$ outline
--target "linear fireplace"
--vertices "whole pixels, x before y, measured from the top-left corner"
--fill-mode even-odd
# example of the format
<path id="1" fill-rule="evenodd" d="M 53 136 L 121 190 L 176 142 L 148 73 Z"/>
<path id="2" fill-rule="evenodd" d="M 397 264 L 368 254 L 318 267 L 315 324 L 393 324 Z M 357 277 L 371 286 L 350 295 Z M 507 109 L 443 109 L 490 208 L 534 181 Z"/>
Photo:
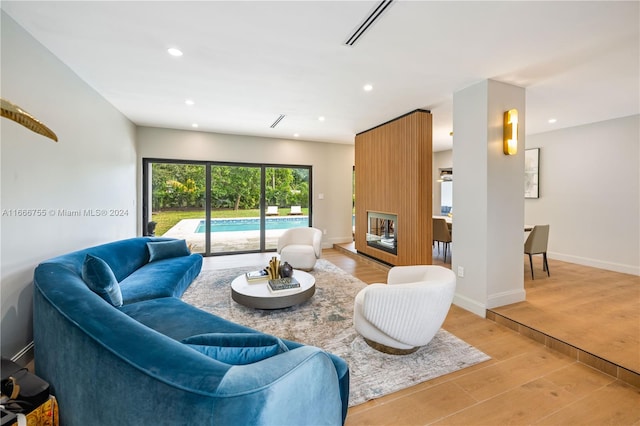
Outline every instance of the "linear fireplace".
<path id="1" fill-rule="evenodd" d="M 368 223 L 368 228 L 366 236 L 367 245 L 397 255 L 397 215 L 385 213 L 367 211 Z"/>

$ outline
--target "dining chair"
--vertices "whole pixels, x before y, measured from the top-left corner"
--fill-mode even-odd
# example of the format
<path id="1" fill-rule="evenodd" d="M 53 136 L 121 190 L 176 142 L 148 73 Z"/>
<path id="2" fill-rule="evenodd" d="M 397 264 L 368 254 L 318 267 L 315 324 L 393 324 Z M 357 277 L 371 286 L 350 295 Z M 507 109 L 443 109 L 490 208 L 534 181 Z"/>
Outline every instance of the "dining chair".
<path id="1" fill-rule="evenodd" d="M 547 258 L 547 250 L 549 230 L 550 226 L 548 225 L 535 225 L 529 235 L 524 244 L 524 253 L 529 255 L 532 279 L 534 279 L 533 265 L 532 260 L 532 255 L 538 254 L 542 254 L 543 258 L 543 271 L 547 272 L 548 276 L 550 276 L 549 268 Z"/>
<path id="2" fill-rule="evenodd" d="M 444 243 L 444 261 L 446 264 L 447 252 L 450 248 L 449 246 L 452 241 L 451 233 L 450 232 L 446 220 L 442 218 L 432 218 L 433 236 L 433 241 L 438 241 L 438 249 L 440 242 Z"/>

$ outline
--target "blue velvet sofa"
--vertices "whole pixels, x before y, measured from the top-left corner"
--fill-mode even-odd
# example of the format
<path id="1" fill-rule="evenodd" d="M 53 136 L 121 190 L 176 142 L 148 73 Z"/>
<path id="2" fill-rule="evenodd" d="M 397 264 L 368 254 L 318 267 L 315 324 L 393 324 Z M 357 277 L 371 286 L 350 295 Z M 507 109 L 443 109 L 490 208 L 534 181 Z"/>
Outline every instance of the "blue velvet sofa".
<path id="1" fill-rule="evenodd" d="M 50 383 L 59 404 L 61 425 L 264 425 L 344 424 L 348 404 L 349 372 L 345 361 L 320 349 L 264 334 L 203 311 L 183 302 L 179 298 L 202 269 L 202 256 L 188 253 L 186 246 L 166 238 L 137 237 L 89 248 L 53 258 L 38 265 L 34 274 L 34 333 L 36 373 Z"/>

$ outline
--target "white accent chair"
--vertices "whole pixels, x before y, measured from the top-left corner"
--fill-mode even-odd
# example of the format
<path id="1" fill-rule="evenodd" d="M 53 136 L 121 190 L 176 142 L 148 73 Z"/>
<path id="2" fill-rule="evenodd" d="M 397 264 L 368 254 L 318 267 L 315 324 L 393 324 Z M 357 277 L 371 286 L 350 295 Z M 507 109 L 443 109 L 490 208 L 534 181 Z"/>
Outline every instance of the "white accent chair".
<path id="1" fill-rule="evenodd" d="M 380 351 L 395 354 L 408 354 L 429 343 L 442 326 L 452 303 L 456 286 L 456 276 L 450 269 L 435 265 L 395 266 L 388 271 L 387 284 L 370 284 L 359 292 L 355 299 L 354 310 L 354 327 L 370 346 Z"/>
<path id="2" fill-rule="evenodd" d="M 317 260 L 321 257 L 322 248 L 321 250 L 322 233 L 319 229 L 308 227 L 302 227 L 298 228 L 292 228 L 285 231 L 278 240 L 277 251 L 280 255 L 280 259 L 281 263 L 288 262 L 293 268 L 308 271 L 313 269 Z"/>

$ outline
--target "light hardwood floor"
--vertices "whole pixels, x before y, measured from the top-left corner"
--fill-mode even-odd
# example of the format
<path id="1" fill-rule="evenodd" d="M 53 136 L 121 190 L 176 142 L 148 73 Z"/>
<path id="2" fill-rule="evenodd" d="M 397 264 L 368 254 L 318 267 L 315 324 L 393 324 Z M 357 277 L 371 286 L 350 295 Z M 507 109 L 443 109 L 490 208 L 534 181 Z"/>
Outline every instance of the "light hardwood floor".
<path id="1" fill-rule="evenodd" d="M 491 360 L 348 409 L 347 426 L 364 425 L 424 425 L 431 424 L 454 425 L 523 425 L 530 424 L 553 425 L 640 425 L 640 388 L 596 369 L 582 362 L 573 354 L 551 348 L 540 342 L 539 336 L 527 334 L 527 330 L 514 330 L 515 321 L 507 317 L 517 310 L 512 306 L 504 309 L 512 312 L 500 312 L 498 321 L 484 319 L 453 305 L 444 325 L 445 329 L 491 356 Z M 523 306 L 525 312 L 530 313 L 531 309 L 528 304 L 534 304 L 541 311 L 558 308 L 563 302 L 551 303 L 544 294 L 544 287 L 561 287 L 563 283 L 582 282 L 581 273 L 590 276 L 601 275 L 593 281 L 611 283 L 617 279 L 604 271 L 581 270 L 578 266 L 550 260 L 551 280 L 536 270 L 536 280 L 524 279 L 529 299 Z M 323 257 L 366 283 L 385 282 L 388 268 L 358 256 L 352 256 L 335 249 L 324 249 Z M 252 265 L 257 261 L 269 260 L 271 253 L 206 258 L 205 268 L 214 268 Z M 552 329 L 563 330 L 587 321 L 572 318 L 583 311 L 576 310 L 561 319 L 551 317 L 547 325 Z M 618 326 L 627 327 L 626 318 L 635 314 L 623 309 L 624 322 L 610 321 L 603 335 L 611 335 L 611 330 Z M 598 309 L 609 312 L 620 312 L 620 305 L 611 306 L 612 300 L 603 296 Z M 631 358 L 640 356 L 636 337 L 635 349 L 630 349 Z M 582 289 L 568 299 L 579 298 L 586 290 Z M 631 284 L 635 285 L 634 277 L 626 275 L 619 279 L 632 278 Z M 529 315 L 538 322 L 541 315 Z M 441 259 L 434 258 L 434 263 L 442 264 Z M 592 335 L 593 341 L 603 339 Z M 564 295 L 565 290 L 554 290 Z M 530 273 L 527 260 L 526 273 Z M 534 268 L 541 268 L 540 264 L 534 264 Z M 539 295 L 541 301 L 533 302 Z M 633 299 L 633 291 L 627 298 Z M 609 284 L 612 289 L 619 285 Z"/>
<path id="2" fill-rule="evenodd" d="M 525 270 L 526 301 L 493 309 L 490 316 L 497 321 L 522 332 L 565 353 L 575 355 L 582 361 L 640 387 L 640 277 L 572 264 L 553 260 L 549 261 L 551 277 L 542 271 L 542 261 L 538 258 L 538 264 L 534 263 L 535 280 L 531 280 L 529 264 L 527 259 Z"/>

